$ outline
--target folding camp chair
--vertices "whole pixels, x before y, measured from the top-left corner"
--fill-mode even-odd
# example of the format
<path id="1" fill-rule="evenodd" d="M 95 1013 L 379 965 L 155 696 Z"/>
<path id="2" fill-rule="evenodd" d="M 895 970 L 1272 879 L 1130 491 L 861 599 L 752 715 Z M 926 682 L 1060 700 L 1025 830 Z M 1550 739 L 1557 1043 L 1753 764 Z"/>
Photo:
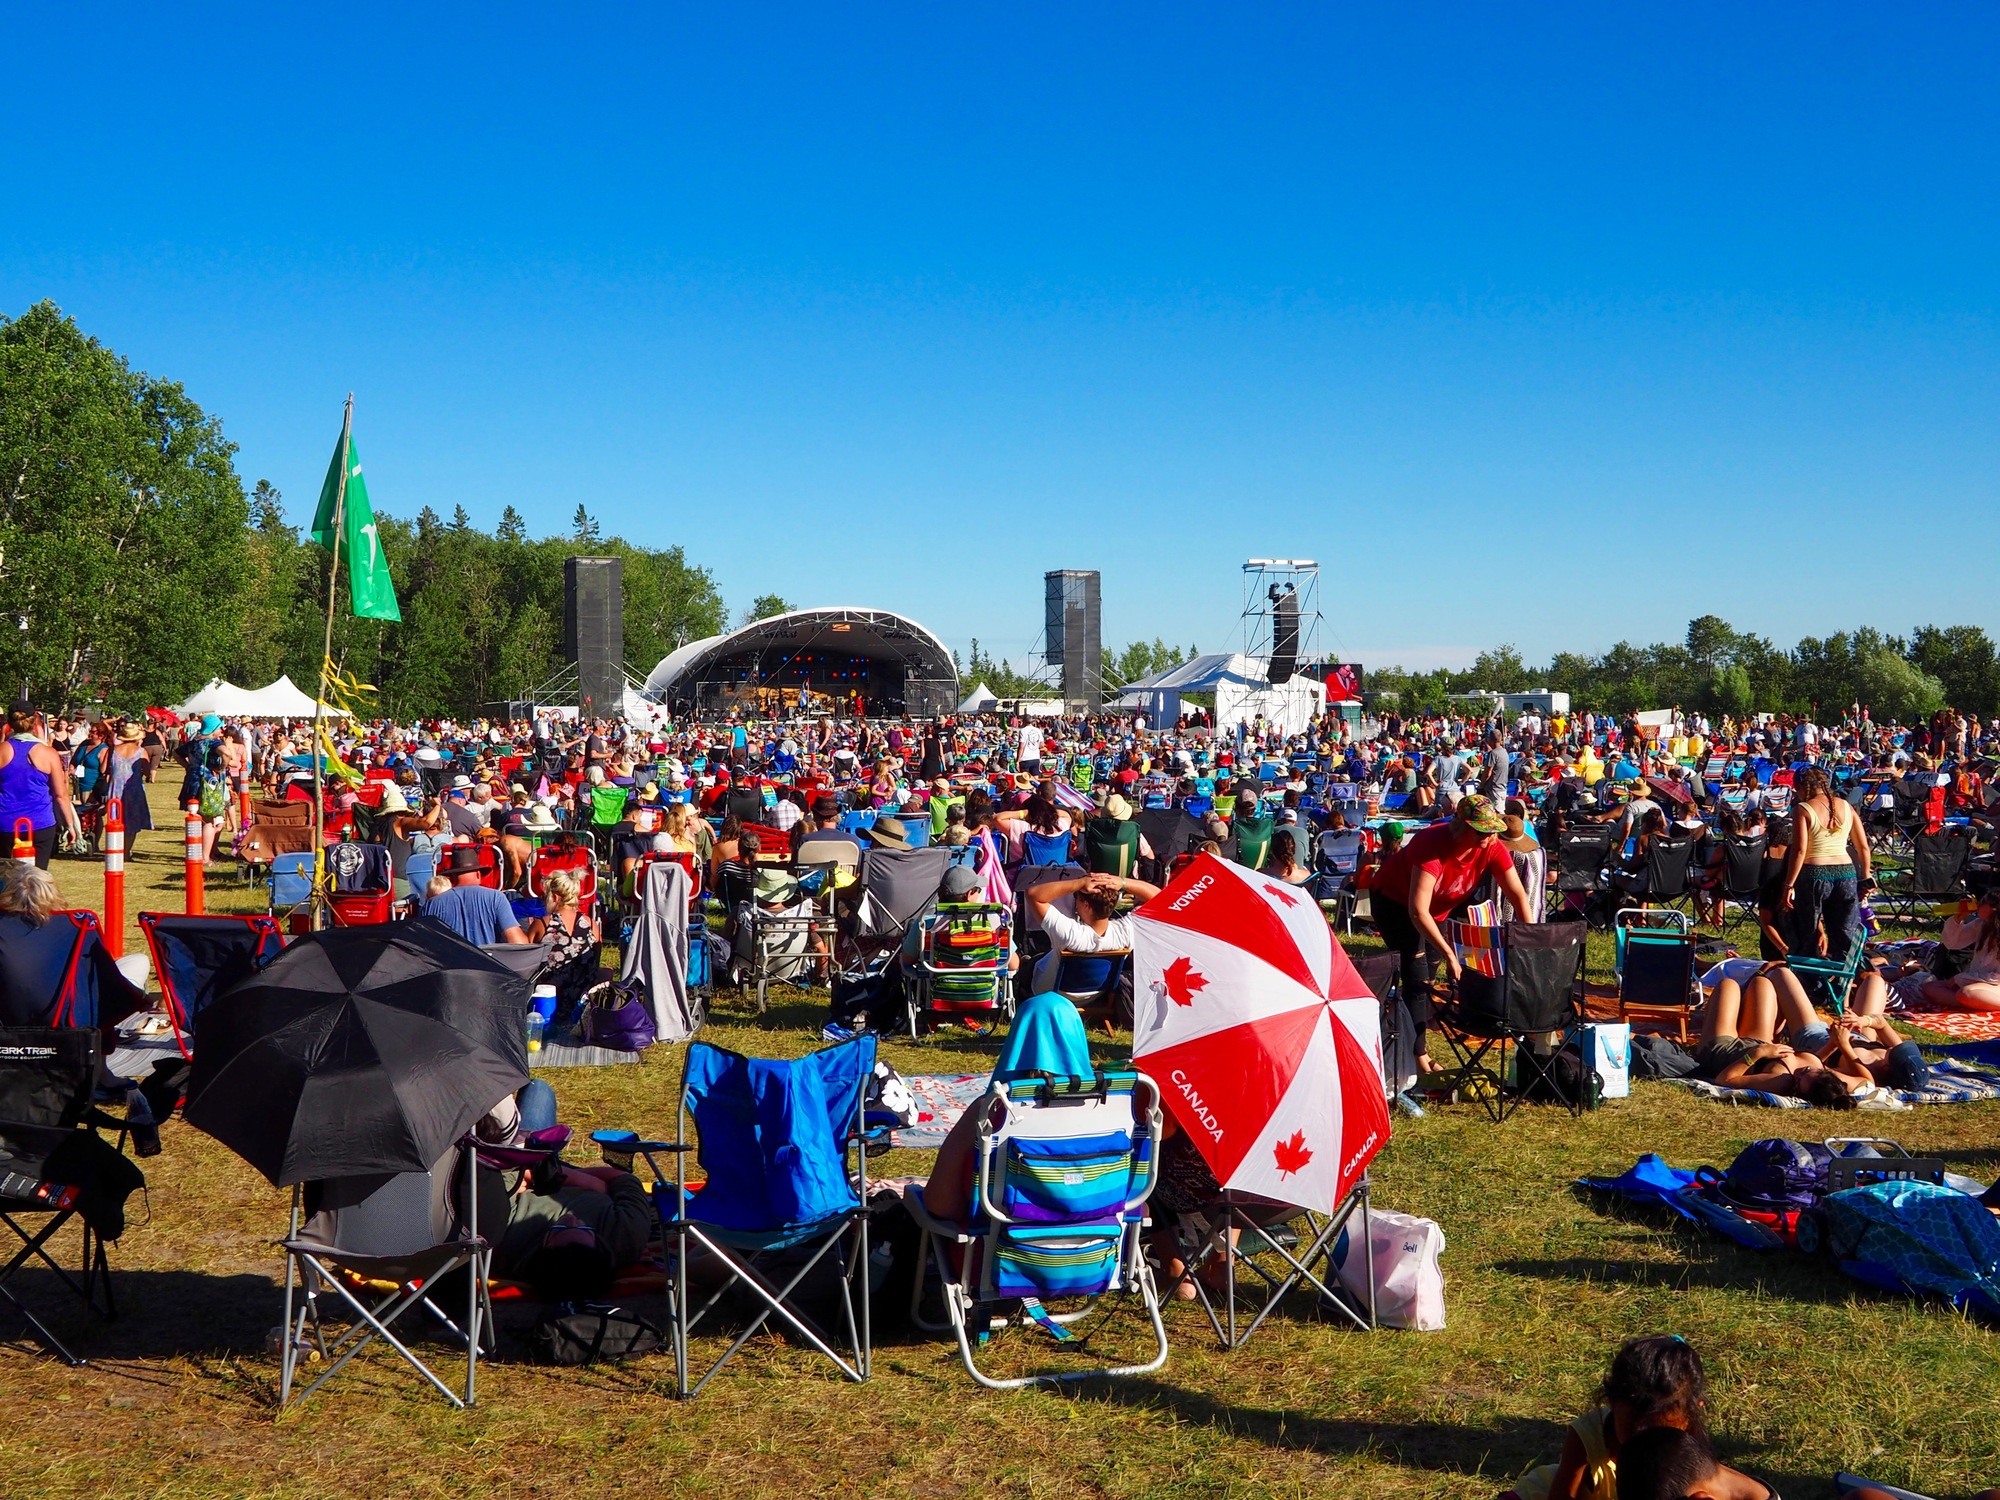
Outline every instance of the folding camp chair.
<path id="1" fill-rule="evenodd" d="M 1229 847 L 1233 861 L 1253 870 L 1261 869 L 1266 861 L 1276 826 L 1273 817 L 1240 817 L 1233 821 Z"/>
<path id="2" fill-rule="evenodd" d="M 1040 866 L 1064 865 L 1071 861 L 1073 834 L 1068 832 L 1050 835 L 1028 830 L 1022 834 L 1023 865 Z"/>
<path id="3" fill-rule="evenodd" d="M 137 916 L 181 1054 L 189 1058 L 199 1015 L 208 1004 L 235 983 L 257 972 L 281 951 L 284 940 L 277 920 L 265 914 L 195 916 L 143 911 Z"/>
<path id="4" fill-rule="evenodd" d="M 1165 869 L 1174 857 L 1185 851 L 1200 831 L 1202 825 L 1179 809 L 1171 807 L 1141 809 L 1136 820 L 1146 844 L 1153 850 L 1151 862 L 1142 861 L 1141 877 L 1157 884 L 1165 884 Z"/>
<path id="5" fill-rule="evenodd" d="M 1579 1018 L 1585 923 L 1570 921 L 1544 924 L 1508 923 L 1501 930 L 1499 976 L 1487 976 L 1467 966 L 1456 990 L 1434 1016 L 1437 1026 L 1459 1061 L 1440 1082 L 1445 1092 L 1473 1092 L 1495 1123 L 1504 1121 L 1527 1095 L 1549 1089 L 1564 1097 L 1553 1076 L 1555 1052 L 1542 1053 L 1535 1043 L 1568 1030 Z M 1510 1043 L 1514 1046 L 1516 1078 L 1511 1088 L 1506 1081 L 1506 1055 Z M 1487 1074 L 1481 1064 L 1497 1048 L 1498 1075 Z M 1581 1113 L 1582 1099 L 1568 1098 L 1571 1113 Z"/>
<path id="6" fill-rule="evenodd" d="M 860 967 L 868 959 L 900 947 L 908 925 L 934 903 L 954 852 L 940 845 L 918 850 L 870 849 L 862 859 L 851 928 L 852 952 L 843 961 L 843 967 Z"/>
<path id="7" fill-rule="evenodd" d="M 1310 1290 L 1321 1309 L 1339 1314 L 1363 1332 L 1376 1326 L 1372 1247 L 1368 1213 L 1369 1185 L 1365 1175 L 1329 1216 L 1245 1194 L 1226 1193 L 1197 1216 L 1196 1239 L 1184 1255 L 1188 1276 L 1213 1330 L 1225 1349 L 1240 1350 L 1293 1291 Z M 1358 1223 L 1368 1271 L 1366 1300 L 1358 1306 L 1333 1272 L 1331 1256 L 1339 1239 Z M 1216 1259 L 1226 1268 L 1221 1294 L 1213 1293 L 1193 1268 Z M 1255 1288 L 1250 1306 L 1239 1296 L 1240 1272 L 1248 1272 Z"/>
<path id="8" fill-rule="evenodd" d="M 867 1034 L 796 1060 L 760 1060 L 696 1041 L 688 1049 L 680 1096 L 673 1187 L 656 1191 L 668 1251 L 668 1280 L 675 1306 L 674 1341 L 677 1389 L 682 1399 L 696 1396 L 773 1315 L 835 1365 L 847 1379 L 862 1383 L 870 1373 L 871 1349 L 864 1095 L 875 1064 L 875 1038 Z M 738 1287 L 758 1310 L 719 1357 L 690 1388 L 689 1365 L 693 1332 Z M 828 1254 L 833 1253 L 845 1332 L 845 1352 L 837 1348 L 796 1295 Z M 721 1285 L 695 1308 L 688 1293 L 692 1257 L 699 1251 L 723 1272 Z M 684 1178 L 691 1123 L 706 1183 L 690 1191 Z"/>
<path id="9" fill-rule="evenodd" d="M 1013 1015 L 1012 992 L 1008 967 L 1010 948 L 1006 908 L 992 903 L 941 903 L 919 919 L 920 945 L 916 958 L 904 973 L 910 1039 L 917 1040 L 925 1028 L 949 1019 L 989 1031 L 1000 1020 Z"/>
<path id="10" fill-rule="evenodd" d="M 1703 1002 L 1698 976 L 1698 945 L 1685 912 L 1652 908 L 1624 908 L 1614 916 L 1614 956 L 1620 1020 L 1630 1021 L 1634 1016 L 1671 1022 L 1677 1041 L 1688 1042 L 1693 1015 Z"/>
<path id="11" fill-rule="evenodd" d="M 835 922 L 821 914 L 799 880 L 789 870 L 725 860 L 718 868 L 718 889 L 729 912 L 734 974 L 739 988 L 754 983 L 758 1014 L 767 1011 L 769 984 L 774 980 L 793 982 L 810 971 L 825 956 L 831 962 L 831 947 L 836 934 Z M 817 935 L 825 945 L 825 954 L 814 951 L 813 940 Z"/>
<path id="12" fill-rule="evenodd" d="M 477 1230 L 477 1154 L 469 1140 L 460 1143 L 429 1171 L 369 1175 L 298 1185 L 294 1188 L 288 1232 L 282 1243 L 286 1267 L 279 1407 L 304 1398 L 333 1378 L 354 1356 L 379 1339 L 458 1408 L 474 1404 L 479 1353 L 491 1337 L 490 1246 Z M 462 1395 L 443 1382 L 396 1331 L 396 1324 L 419 1309 L 434 1316 L 453 1340 L 465 1345 L 467 1361 Z M 433 1292 L 439 1281 L 462 1271 L 470 1272 L 463 1326 L 446 1312 Z M 294 1398 L 293 1387 L 299 1362 L 314 1353 L 327 1367 Z M 329 1316 L 342 1312 L 352 1315 L 352 1324 L 329 1344 L 324 1324 Z M 454 1182 L 462 1169 L 463 1192 Z M 333 1305 L 323 1314 L 322 1298 Z"/>
<path id="13" fill-rule="evenodd" d="M 269 895 L 269 912 L 274 915 L 283 914 L 288 916 L 309 905 L 313 896 L 314 858 L 311 851 L 281 853 L 272 859 L 267 884 Z"/>
<path id="14" fill-rule="evenodd" d="M 1317 838 L 1314 889 L 1322 908 L 1348 932 L 1352 931 L 1354 903 L 1354 883 L 1361 859 L 1368 846 L 1368 833 L 1361 828 L 1323 831 Z"/>
<path id="15" fill-rule="evenodd" d="M 333 925 L 344 927 L 379 924 L 390 921 L 394 899 L 394 886 L 390 853 L 385 845 L 342 840 L 329 846 L 326 853 L 327 890 L 326 897 Z"/>
<path id="16" fill-rule="evenodd" d="M 1698 840 L 1694 834 L 1676 837 L 1658 837 L 1653 839 L 1647 851 L 1645 864 L 1647 887 L 1643 900 L 1648 904 L 1658 904 L 1670 907 L 1691 902 L 1691 865 Z"/>
<path id="17" fill-rule="evenodd" d="M 117 1316 L 105 1244 L 122 1234 L 125 1197 L 144 1186 L 143 1173 L 123 1155 L 129 1124 L 92 1103 L 100 1065 L 100 1034 L 95 1027 L 56 1025 L 0 1028 L 0 1222 L 21 1244 L 0 1268 L 0 1302 L 20 1317 L 35 1340 L 69 1366 L 84 1363 L 7 1284 L 22 1269 L 38 1263 L 98 1317 Z M 80 1262 L 74 1272 L 58 1261 L 51 1242 L 73 1217 L 79 1219 L 82 1235 Z M 116 1132 L 116 1144 L 97 1134 L 101 1129 Z"/>
<path id="18" fill-rule="evenodd" d="M 1906 865 L 1883 869 L 1876 892 L 1890 912 L 1908 922 L 1935 916 L 1935 906 L 1961 898 L 1965 893 L 1964 878 L 1974 844 L 1969 829 L 1953 827 L 1934 833 L 1918 832 L 1911 841 L 1911 851 Z"/>
<path id="19" fill-rule="evenodd" d="M 967 1372 L 983 1387 L 999 1389 L 1150 1373 L 1166 1362 L 1168 1344 L 1153 1276 L 1141 1247 L 1160 1127 L 1157 1087 L 1143 1075 L 1126 1068 L 1083 1079 L 1055 1079 L 1046 1074 L 996 1075 L 971 1110 L 976 1124 L 973 1200 L 964 1222 L 942 1221 L 927 1210 L 920 1187 L 905 1188 L 905 1203 L 921 1231 L 919 1253 L 925 1263 L 912 1288 L 912 1320 L 930 1332 L 953 1331 Z M 1012 1324 L 1038 1327 L 1061 1349 L 1084 1353 L 1116 1312 L 1113 1297 L 1137 1297 L 1150 1321 L 1156 1351 L 1146 1363 L 1065 1369 L 1000 1378 L 981 1370 L 974 1351 Z M 922 1311 L 927 1274 L 933 1270 L 941 1287 L 945 1319 L 941 1323 Z M 1043 1304 L 1081 1299 L 1076 1309 L 1053 1312 Z M 1019 1299 L 1020 1318 L 1004 1316 L 1000 1306 Z M 1074 1330 L 1095 1313 L 1099 1318 L 1087 1336 Z"/>
<path id="20" fill-rule="evenodd" d="M 1059 955 L 1050 988 L 1068 999 L 1082 1012 L 1112 1011 L 1131 956 L 1129 949 L 1104 949 L 1086 953 L 1066 950 Z"/>
<path id="21" fill-rule="evenodd" d="M 1418 1073 L 1415 1046 L 1415 1026 L 1400 991 L 1400 960 L 1393 951 L 1350 955 L 1357 973 L 1382 1005 L 1380 1036 L 1386 1098 L 1396 1100 L 1417 1081 Z"/>
<path id="22" fill-rule="evenodd" d="M 1611 824 L 1588 824 L 1564 831 L 1557 842 L 1555 890 L 1560 898 L 1560 911 L 1583 916 L 1592 906 L 1591 898 L 1602 889 L 1601 874 L 1609 857 L 1613 841 L 1613 829 Z"/>
<path id="23" fill-rule="evenodd" d="M 1866 961 L 1866 944 L 1857 936 L 1843 956 L 1837 959 L 1792 952 L 1782 962 L 1798 977 L 1815 1006 L 1830 1009 L 1837 1015 L 1844 1012 L 1860 971 Z"/>
<path id="24" fill-rule="evenodd" d="M 1724 854 L 1723 874 L 1718 904 L 1733 904 L 1741 909 L 1754 912 L 1761 898 L 1769 845 L 1769 837 L 1760 834 L 1748 836 L 1726 836 L 1721 841 Z"/>
<path id="25" fill-rule="evenodd" d="M 588 917 L 596 917 L 599 884 L 596 858 L 592 849 L 579 845 L 547 845 L 536 850 L 527 872 L 527 890 L 532 898 L 545 900 L 545 887 L 547 876 L 561 869 L 575 875 L 578 881 L 580 910 Z"/>

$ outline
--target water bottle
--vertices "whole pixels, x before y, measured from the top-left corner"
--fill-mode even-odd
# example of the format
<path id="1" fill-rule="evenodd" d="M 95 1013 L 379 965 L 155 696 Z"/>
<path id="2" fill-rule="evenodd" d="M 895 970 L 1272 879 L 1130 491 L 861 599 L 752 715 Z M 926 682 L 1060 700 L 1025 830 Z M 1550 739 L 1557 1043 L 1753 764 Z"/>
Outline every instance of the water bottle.
<path id="1" fill-rule="evenodd" d="M 541 1050 L 547 1021 L 538 1010 L 530 1010 L 526 1019 L 526 1048 L 529 1053 L 535 1053 Z"/>

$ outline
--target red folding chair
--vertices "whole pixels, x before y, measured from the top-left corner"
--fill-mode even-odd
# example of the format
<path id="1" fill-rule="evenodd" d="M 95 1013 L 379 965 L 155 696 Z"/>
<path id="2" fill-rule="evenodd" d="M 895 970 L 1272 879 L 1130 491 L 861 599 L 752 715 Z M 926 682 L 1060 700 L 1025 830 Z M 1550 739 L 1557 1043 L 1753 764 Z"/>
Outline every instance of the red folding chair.
<path id="1" fill-rule="evenodd" d="M 793 845 L 791 832 L 767 825 L 743 824 L 742 831 L 747 834 L 755 833 L 760 846 L 757 858 L 759 863 L 789 863 L 792 857 Z"/>
<path id="2" fill-rule="evenodd" d="M 584 845 L 568 846 L 548 845 L 537 850 L 528 873 L 528 892 L 537 899 L 544 899 L 544 883 L 547 875 L 558 870 L 566 870 L 578 875 L 581 908 L 587 916 L 595 916 L 598 891 L 598 877 L 594 852 Z"/>

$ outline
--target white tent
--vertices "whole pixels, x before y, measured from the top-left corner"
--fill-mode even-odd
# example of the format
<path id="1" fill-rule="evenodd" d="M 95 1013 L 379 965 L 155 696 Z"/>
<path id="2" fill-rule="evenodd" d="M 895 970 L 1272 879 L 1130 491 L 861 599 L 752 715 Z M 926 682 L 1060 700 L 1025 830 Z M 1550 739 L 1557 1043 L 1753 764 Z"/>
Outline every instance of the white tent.
<path id="1" fill-rule="evenodd" d="M 981 713 L 990 711 L 998 705 L 999 699 L 985 683 L 981 681 L 958 706 L 958 713 Z"/>
<path id="2" fill-rule="evenodd" d="M 314 700 L 295 685 L 288 675 L 283 676 L 257 691 L 240 692 L 241 702 L 237 708 L 217 711 L 238 714 L 245 717 L 306 719 L 313 717 L 315 710 Z M 327 717 L 347 717 L 346 711 L 327 705 L 324 711 Z"/>
<path id="3" fill-rule="evenodd" d="M 184 716 L 200 716 L 211 714 L 228 716 L 245 712 L 245 704 L 252 696 L 244 690 L 218 678 L 213 679 L 184 702 L 174 706 L 174 712 Z"/>

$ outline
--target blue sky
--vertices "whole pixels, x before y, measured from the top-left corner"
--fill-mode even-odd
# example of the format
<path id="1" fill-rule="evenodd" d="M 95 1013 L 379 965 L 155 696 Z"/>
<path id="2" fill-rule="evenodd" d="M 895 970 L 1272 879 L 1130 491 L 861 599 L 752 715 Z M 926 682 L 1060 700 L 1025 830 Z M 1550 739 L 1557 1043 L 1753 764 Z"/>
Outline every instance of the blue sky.
<path id="1" fill-rule="evenodd" d="M 1223 646 L 1238 637 L 1239 562 L 1256 554 L 1320 559 L 1328 647 L 1351 660 L 1430 665 L 1511 640 L 1529 656 L 1674 636 L 1703 611 L 1788 642 L 1851 624 L 2000 623 L 1994 592 L 2000 306 L 2000 11 L 1958 6 L 1088 7 L 228 8 L 102 7 L 7 11 L 10 141 L 0 160 L 0 311 L 50 297 L 141 367 L 178 378 L 227 424 L 246 483 L 267 476 L 307 511 L 350 388 L 377 505 L 402 513 L 461 504 L 487 525 L 512 502 L 538 531 L 563 529 L 579 501 L 634 541 L 683 544 L 738 608 L 757 593 L 903 609 L 953 642 L 1024 654 L 1038 636 L 1043 569 L 1102 568 L 1107 636 Z"/>

